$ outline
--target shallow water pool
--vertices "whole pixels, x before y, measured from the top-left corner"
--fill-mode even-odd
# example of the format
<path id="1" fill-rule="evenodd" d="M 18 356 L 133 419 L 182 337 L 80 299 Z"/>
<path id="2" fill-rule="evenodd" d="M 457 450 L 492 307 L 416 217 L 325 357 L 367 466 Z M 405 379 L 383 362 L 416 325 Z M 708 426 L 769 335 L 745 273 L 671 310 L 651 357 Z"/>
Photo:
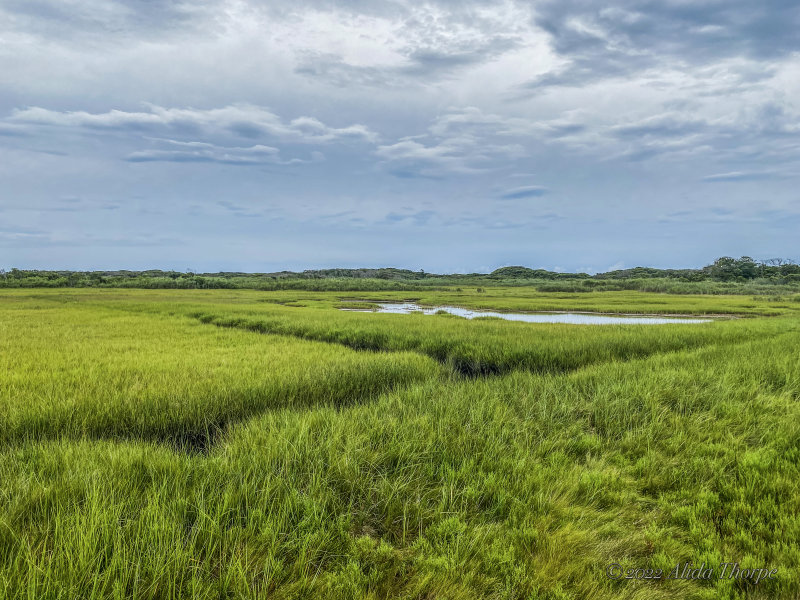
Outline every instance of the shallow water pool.
<path id="1" fill-rule="evenodd" d="M 584 325 L 606 325 L 625 324 L 648 325 L 685 323 L 690 324 L 711 322 L 711 319 L 703 318 L 666 317 L 623 315 L 624 316 L 586 313 L 556 313 L 552 312 L 532 313 L 504 313 L 488 311 L 478 311 L 451 306 L 422 307 L 413 303 L 381 303 L 379 308 L 360 311 L 359 309 L 340 309 L 348 311 L 405 314 L 419 312 L 429 315 L 442 311 L 469 319 L 481 317 L 494 317 L 506 320 L 536 323 L 562 323 Z"/>

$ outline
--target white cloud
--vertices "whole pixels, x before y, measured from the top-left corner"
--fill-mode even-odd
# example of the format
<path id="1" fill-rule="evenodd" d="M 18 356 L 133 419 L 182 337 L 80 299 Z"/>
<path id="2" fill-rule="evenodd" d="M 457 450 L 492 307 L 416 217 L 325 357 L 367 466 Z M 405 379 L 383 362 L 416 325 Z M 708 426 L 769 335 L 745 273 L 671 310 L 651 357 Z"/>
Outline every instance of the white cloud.
<path id="1" fill-rule="evenodd" d="M 91 113 L 83 111 L 56 111 L 38 107 L 15 110 L 7 121 L 14 124 L 57 127 L 74 129 L 118 131 L 123 133 L 161 130 L 194 131 L 211 135 L 225 134 L 251 138 L 264 137 L 275 138 L 287 142 L 321 144 L 337 141 L 351 140 L 373 142 L 377 140 L 377 135 L 364 125 L 354 124 L 339 128 L 329 126 L 312 117 L 299 117 L 287 123 L 274 113 L 263 107 L 242 103 L 219 108 L 208 109 L 180 108 L 167 108 L 151 104 L 146 112 L 129 112 L 114 109 L 103 113 Z"/>
<path id="2" fill-rule="evenodd" d="M 172 140 L 157 140 L 177 149 L 152 149 L 134 152 L 128 155 L 125 159 L 131 162 L 212 162 L 241 165 L 257 165 L 266 163 L 277 164 L 295 164 L 305 162 L 299 159 L 282 160 L 279 155 L 279 149 L 263 145 L 256 145 L 248 147 L 225 147 L 203 142 L 180 142 Z"/>

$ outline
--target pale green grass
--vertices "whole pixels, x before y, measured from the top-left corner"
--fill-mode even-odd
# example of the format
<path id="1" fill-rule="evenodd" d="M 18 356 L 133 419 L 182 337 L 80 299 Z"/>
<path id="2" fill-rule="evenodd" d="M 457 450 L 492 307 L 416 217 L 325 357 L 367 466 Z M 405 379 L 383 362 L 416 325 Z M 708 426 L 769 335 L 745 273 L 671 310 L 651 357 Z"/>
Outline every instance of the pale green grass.
<path id="1" fill-rule="evenodd" d="M 67 435 L 114 436 L 164 439 L 201 445 L 228 423 L 238 421 L 269 408 L 307 406 L 317 404 L 340 405 L 362 401 L 394 387 L 436 376 L 441 371 L 433 361 L 415 353 L 367 354 L 315 342 L 214 328 L 187 319 L 141 313 L 136 314 L 75 304 L 62 308 L 0 310 L 0 444 L 9 440 Z"/>
<path id="2" fill-rule="evenodd" d="M 529 287 L 486 287 L 478 294 L 475 287 L 451 287 L 442 290 L 353 292 L 318 292 L 298 290 L 277 291 L 235 290 L 147 290 L 125 289 L 70 289 L 62 290 L 40 289 L 22 290 L 6 289 L 0 295 L 0 302 L 28 301 L 32 299 L 43 302 L 88 302 L 93 300 L 103 304 L 114 303 L 129 305 L 139 303 L 143 309 L 159 303 L 178 304 L 196 304 L 257 305 L 261 303 L 316 307 L 328 307 L 357 300 L 384 301 L 411 301 L 429 305 L 443 304 L 503 311 L 570 311 L 611 312 L 641 314 L 692 314 L 763 315 L 800 314 L 800 295 L 794 293 L 772 296 L 730 295 L 679 295 L 630 291 L 592 292 L 573 293 L 565 292 L 539 292 Z"/>

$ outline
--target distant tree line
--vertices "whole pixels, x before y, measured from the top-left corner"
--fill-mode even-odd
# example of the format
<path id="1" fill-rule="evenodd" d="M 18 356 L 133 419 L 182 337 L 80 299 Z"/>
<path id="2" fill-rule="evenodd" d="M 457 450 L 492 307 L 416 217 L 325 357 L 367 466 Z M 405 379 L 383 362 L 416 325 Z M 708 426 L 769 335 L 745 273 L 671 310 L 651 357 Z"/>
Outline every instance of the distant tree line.
<path id="1" fill-rule="evenodd" d="M 639 267 L 599 274 L 593 277 L 600 279 L 661 278 L 680 279 L 686 281 L 745 281 L 759 279 L 786 279 L 787 282 L 800 281 L 800 265 L 789 259 L 775 258 L 759 261 L 747 256 L 737 259 L 730 257 L 722 257 L 717 259 L 711 264 L 699 269 L 683 269 L 679 270 Z"/>
<path id="2" fill-rule="evenodd" d="M 766 286 L 800 284 L 800 266 L 793 260 L 778 258 L 759 260 L 744 256 L 739 258 L 721 257 L 701 269 L 661 269 L 646 267 L 616 270 L 592 275 L 584 273 L 564 273 L 518 266 L 503 267 L 487 274 L 437 274 L 394 268 L 331 269 L 261 273 L 226 272 L 206 273 L 154 270 L 78 271 L 9 269 L 0 271 L 0 287 L 104 287 L 170 289 L 251 289 L 274 290 L 289 289 L 358 291 L 430 289 L 437 286 L 464 285 L 536 286 L 544 291 L 588 291 L 599 289 L 688 290 L 682 293 L 723 293 L 730 288 L 709 285 L 715 282 L 721 284 L 756 284 Z M 679 284 L 697 284 L 708 283 L 705 287 L 694 285 L 680 289 Z"/>

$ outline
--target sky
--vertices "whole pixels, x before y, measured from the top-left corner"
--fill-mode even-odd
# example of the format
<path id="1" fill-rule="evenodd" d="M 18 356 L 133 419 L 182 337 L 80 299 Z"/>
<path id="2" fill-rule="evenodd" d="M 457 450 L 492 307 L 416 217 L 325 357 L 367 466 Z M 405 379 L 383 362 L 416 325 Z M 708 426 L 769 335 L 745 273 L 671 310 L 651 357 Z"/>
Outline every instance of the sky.
<path id="1" fill-rule="evenodd" d="M 795 0 L 554 0 L 516 1 L 153 0 L 0 0 L 0 267 L 91 270 L 159 268 L 205 272 L 389 266 L 434 272 L 485 272 L 508 265 L 590 273 L 637 266 L 700 267 L 723 255 L 800 259 L 800 4 Z"/>

